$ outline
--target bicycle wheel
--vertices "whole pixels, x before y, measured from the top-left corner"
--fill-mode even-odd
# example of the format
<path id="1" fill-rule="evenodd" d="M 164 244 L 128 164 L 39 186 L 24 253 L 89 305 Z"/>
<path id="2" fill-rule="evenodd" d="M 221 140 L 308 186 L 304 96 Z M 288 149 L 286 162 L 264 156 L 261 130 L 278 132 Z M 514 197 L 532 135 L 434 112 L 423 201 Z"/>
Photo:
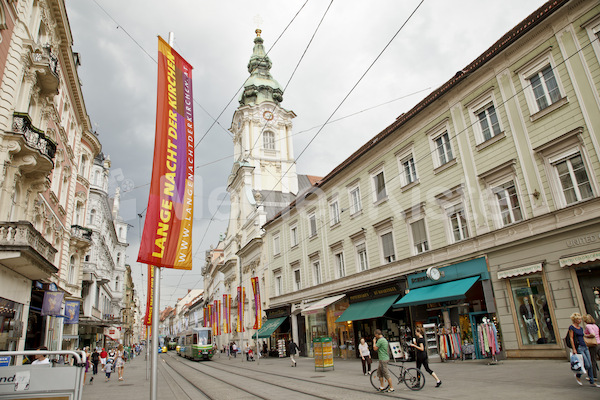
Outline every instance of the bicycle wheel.
<path id="1" fill-rule="evenodd" d="M 375 389 L 379 389 L 380 387 L 380 381 L 378 375 L 377 376 L 378 371 L 376 370 L 374 370 L 370 375 L 370 381 L 372 385 Z M 389 385 L 388 381 L 385 378 L 384 380 L 384 389 L 387 389 Z"/>
<path id="2" fill-rule="evenodd" d="M 403 378 L 404 382 L 410 390 L 420 390 L 424 387 L 425 383 L 425 376 L 419 369 L 413 368 L 409 368 L 404 371 Z"/>

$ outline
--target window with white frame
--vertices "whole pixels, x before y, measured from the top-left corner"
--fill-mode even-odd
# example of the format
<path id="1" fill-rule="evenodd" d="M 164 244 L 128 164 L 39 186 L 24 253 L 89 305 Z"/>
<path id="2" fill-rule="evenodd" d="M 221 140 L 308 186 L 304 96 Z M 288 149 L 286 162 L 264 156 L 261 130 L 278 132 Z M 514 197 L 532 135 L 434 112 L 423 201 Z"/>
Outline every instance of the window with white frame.
<path id="1" fill-rule="evenodd" d="M 321 269 L 320 261 L 315 259 L 312 263 L 313 274 L 314 284 L 318 285 L 322 283 Z"/>
<path id="2" fill-rule="evenodd" d="M 293 225 L 290 229 L 290 243 L 291 247 L 297 246 L 298 244 L 298 227 L 297 225 Z"/>
<path id="3" fill-rule="evenodd" d="M 559 78 L 552 55 L 552 48 L 549 47 L 547 50 L 526 64 L 518 70 L 519 77 L 524 88 L 524 92 L 530 112 L 532 115 L 546 109 L 550 110 L 554 109 L 549 107 L 555 104 L 562 104 L 563 100 L 565 101 Z"/>
<path id="4" fill-rule="evenodd" d="M 400 167 L 401 171 L 400 176 L 402 186 L 405 186 L 417 181 L 418 177 L 417 176 L 417 172 L 414 158 L 412 153 L 400 159 Z"/>
<path id="5" fill-rule="evenodd" d="M 301 281 L 301 274 L 300 269 L 296 269 L 295 271 L 294 269 L 294 287 L 296 291 L 300 290 L 302 288 Z"/>
<path id="6" fill-rule="evenodd" d="M 357 184 L 356 186 L 350 188 L 349 190 L 349 194 L 350 210 L 352 216 L 362 210 L 362 207 L 360 193 L 360 188 Z"/>
<path id="7" fill-rule="evenodd" d="M 339 204 L 337 200 L 337 199 L 329 203 L 330 215 L 330 225 L 332 226 L 338 224 L 340 221 L 340 217 Z"/>
<path id="8" fill-rule="evenodd" d="M 395 254 L 395 250 L 393 236 L 393 232 L 388 232 L 384 234 L 380 235 L 382 251 L 383 258 L 385 263 L 389 263 L 395 261 L 396 257 Z"/>
<path id="9" fill-rule="evenodd" d="M 415 254 L 419 254 L 429 250 L 429 248 L 426 230 L 425 224 L 425 220 L 424 218 L 410 224 L 411 231 L 413 243 L 413 247 Z"/>
<path id="10" fill-rule="evenodd" d="M 75 284 L 75 256 L 71 256 L 69 266 L 68 273 L 68 277 L 67 277 L 69 285 L 70 284 Z"/>
<path id="11" fill-rule="evenodd" d="M 580 152 L 561 160 L 554 162 L 553 165 L 557 174 L 564 201 L 567 205 L 593 197 L 593 193 L 588 174 Z"/>
<path id="12" fill-rule="evenodd" d="M 277 274 L 279 275 L 275 275 L 274 279 L 275 291 L 275 295 L 278 296 L 283 294 L 283 282 L 281 274 Z"/>
<path id="13" fill-rule="evenodd" d="M 433 138 L 434 145 L 435 149 L 436 159 L 436 167 L 441 166 L 454 159 L 448 131 L 444 131 L 444 132 L 437 136 Z"/>
<path id="14" fill-rule="evenodd" d="M 366 244 L 367 243 L 363 242 L 356 245 L 356 249 L 357 261 L 358 271 L 364 271 L 368 269 L 368 262 Z"/>
<path id="15" fill-rule="evenodd" d="M 280 237 L 281 236 L 277 235 L 273 237 L 273 254 L 276 255 L 280 254 Z"/>
<path id="16" fill-rule="evenodd" d="M 455 206 L 449 207 L 446 211 L 449 219 L 450 227 L 453 241 L 456 242 L 463 240 L 469 237 L 468 227 L 464 209 L 461 204 Z"/>
<path id="17" fill-rule="evenodd" d="M 483 140 L 481 141 L 486 141 L 501 133 L 501 128 L 494 104 L 491 102 L 475 112 L 476 117 L 478 121 L 478 126 Z"/>
<path id="18" fill-rule="evenodd" d="M 502 222 L 504 226 L 523 220 L 520 203 L 514 181 L 510 180 L 492 189 L 500 211 Z"/>
<path id="19" fill-rule="evenodd" d="M 345 272 L 345 267 L 344 256 L 343 252 L 339 252 L 334 254 L 334 261 L 336 269 L 336 276 L 339 278 L 345 277 L 346 273 Z"/>
<path id="20" fill-rule="evenodd" d="M 374 202 L 382 201 L 387 198 L 387 194 L 386 187 L 384 171 L 385 170 L 381 169 L 372 174 L 373 189 L 374 197 Z"/>
<path id="21" fill-rule="evenodd" d="M 273 132 L 269 131 L 265 131 L 263 134 L 263 145 L 264 149 L 269 150 L 274 150 L 276 149 L 275 144 L 275 136 Z"/>
<path id="22" fill-rule="evenodd" d="M 313 213 L 308 216 L 309 221 L 309 237 L 313 237 L 317 235 L 317 222 L 316 215 L 317 214 Z"/>

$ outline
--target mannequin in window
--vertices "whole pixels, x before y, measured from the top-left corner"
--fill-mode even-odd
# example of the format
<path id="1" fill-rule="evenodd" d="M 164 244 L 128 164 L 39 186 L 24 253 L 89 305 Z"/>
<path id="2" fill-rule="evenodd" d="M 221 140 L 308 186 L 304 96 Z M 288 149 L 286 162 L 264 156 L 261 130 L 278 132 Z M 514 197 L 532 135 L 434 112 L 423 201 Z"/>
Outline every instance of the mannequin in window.
<path id="1" fill-rule="evenodd" d="M 534 342 L 534 338 L 537 338 L 538 334 L 538 328 L 533 307 L 529 302 L 529 297 L 523 297 L 523 303 L 520 307 L 520 314 L 522 317 L 528 334 L 529 342 L 532 343 Z"/>

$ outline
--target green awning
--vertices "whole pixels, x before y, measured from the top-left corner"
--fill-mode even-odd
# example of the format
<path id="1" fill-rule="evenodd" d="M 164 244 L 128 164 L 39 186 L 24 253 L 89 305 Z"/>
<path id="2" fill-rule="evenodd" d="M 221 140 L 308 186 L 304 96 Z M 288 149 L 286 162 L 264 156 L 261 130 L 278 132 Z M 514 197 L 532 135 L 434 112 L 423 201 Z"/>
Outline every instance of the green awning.
<path id="1" fill-rule="evenodd" d="M 261 329 L 258 332 L 258 338 L 266 338 L 270 337 L 273 333 L 288 317 L 280 317 L 278 318 L 268 319 L 263 325 Z M 255 339 L 256 334 L 252 335 Z"/>
<path id="2" fill-rule="evenodd" d="M 336 323 L 350 321 L 351 321 L 382 317 L 397 299 L 399 295 L 394 295 L 385 297 L 361 302 L 351 304 L 336 321 Z"/>
<path id="3" fill-rule="evenodd" d="M 410 290 L 411 291 L 392 306 L 395 308 L 399 308 L 408 306 L 457 300 L 465 297 L 466 292 L 476 283 L 480 276 L 476 276 L 438 284 L 429 286 L 422 287 Z"/>

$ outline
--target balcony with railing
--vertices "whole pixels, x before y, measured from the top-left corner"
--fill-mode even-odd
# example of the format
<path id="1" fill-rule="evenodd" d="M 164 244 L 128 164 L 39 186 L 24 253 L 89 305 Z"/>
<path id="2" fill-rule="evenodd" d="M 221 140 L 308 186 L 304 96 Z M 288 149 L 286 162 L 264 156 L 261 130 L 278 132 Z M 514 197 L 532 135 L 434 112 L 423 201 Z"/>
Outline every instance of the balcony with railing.
<path id="1" fill-rule="evenodd" d="M 32 64 L 35 68 L 37 76 L 37 81 L 43 93 L 48 93 L 57 94 L 60 82 L 60 74 L 58 58 L 52 51 L 51 47 L 48 45 L 37 48 L 31 53 Z"/>
<path id="2" fill-rule="evenodd" d="M 54 166 L 53 161 L 56 151 L 57 145 L 49 138 L 45 134 L 42 130 L 33 126 L 30 116 L 26 113 L 19 113 L 17 112 L 13 114 L 12 133 L 22 142 L 20 152 L 24 155 L 34 155 L 37 162 L 30 166 L 31 168 L 46 174 L 52 170 Z M 39 157 L 40 154 L 45 157 Z"/>
<path id="3" fill-rule="evenodd" d="M 54 261 L 57 250 L 48 242 L 41 235 L 29 221 L 19 221 L 17 222 L 0 222 L 0 259 L 3 265 L 24 276 L 32 280 L 38 280 L 48 278 L 59 270 L 54 266 Z"/>
<path id="4" fill-rule="evenodd" d="M 77 225 L 71 225 L 71 244 L 75 247 L 82 249 L 84 249 L 90 246 L 92 242 L 92 230 L 88 228 Z"/>

